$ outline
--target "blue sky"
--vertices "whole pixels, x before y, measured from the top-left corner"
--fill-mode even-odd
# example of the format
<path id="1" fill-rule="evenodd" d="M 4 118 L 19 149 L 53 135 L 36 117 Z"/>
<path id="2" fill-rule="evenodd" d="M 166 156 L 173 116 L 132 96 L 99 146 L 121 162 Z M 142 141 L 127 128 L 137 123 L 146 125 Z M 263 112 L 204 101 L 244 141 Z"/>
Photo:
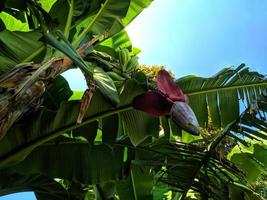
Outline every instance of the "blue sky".
<path id="1" fill-rule="evenodd" d="M 267 1 L 257 0 L 169 0 L 164 1 L 155 0 L 152 5 L 139 16 L 128 28 L 128 30 L 134 45 L 142 49 L 142 53 L 139 55 L 141 63 L 150 64 L 162 64 L 173 70 L 177 78 L 184 75 L 193 74 L 203 76 L 210 76 L 216 73 L 220 69 L 229 66 L 236 66 L 241 63 L 245 63 L 253 69 L 265 73 L 267 72 L 267 7 Z"/>
<path id="2" fill-rule="evenodd" d="M 228 66 L 236 66 L 242 63 L 245 63 L 254 70 L 267 75 L 267 1 L 259 0 L 164 0 L 155 0 L 127 29 L 132 40 L 133 45 L 143 50 L 139 55 L 140 63 L 152 65 L 153 64 L 161 64 L 172 70 L 178 78 L 182 76 L 191 74 L 203 76 L 212 76 L 221 69 Z M 70 71 L 66 76 L 70 82 L 73 89 L 78 90 L 84 89 L 85 85 L 80 76 L 76 71 Z M 29 193 L 25 193 L 9 197 L 0 197 L 0 200 L 34 200 L 33 195 Z"/>
<path id="3" fill-rule="evenodd" d="M 9 195 L 0 197 L 0 200 L 36 200 L 36 199 L 33 193 L 29 192 L 24 192 L 22 193 L 13 194 Z"/>

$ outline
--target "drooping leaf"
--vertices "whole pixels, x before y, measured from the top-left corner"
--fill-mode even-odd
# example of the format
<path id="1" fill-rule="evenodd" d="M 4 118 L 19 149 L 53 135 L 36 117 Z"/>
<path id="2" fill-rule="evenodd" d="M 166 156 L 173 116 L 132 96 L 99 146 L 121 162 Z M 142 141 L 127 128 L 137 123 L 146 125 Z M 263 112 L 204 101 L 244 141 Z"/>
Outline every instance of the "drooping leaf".
<path id="1" fill-rule="evenodd" d="M 113 81 L 108 75 L 105 71 L 98 67 L 94 67 L 93 77 L 96 83 L 96 84 L 103 95 L 105 96 L 114 103 L 117 104 L 118 104 L 120 100 L 119 99 L 118 93 Z"/>
<path id="2" fill-rule="evenodd" d="M 118 179 L 121 175 L 122 171 L 122 162 L 118 156 L 106 145 L 91 145 L 88 143 L 83 141 L 71 139 L 67 139 L 54 143 L 48 143 L 38 147 L 21 163 L 13 167 L 9 168 L 9 171 L 15 172 L 21 174 L 30 174 L 39 173 L 48 175 L 48 176 L 57 178 L 77 181 L 83 184 L 90 184 L 90 185 Z M 50 158 L 48 160 L 43 158 Z"/>

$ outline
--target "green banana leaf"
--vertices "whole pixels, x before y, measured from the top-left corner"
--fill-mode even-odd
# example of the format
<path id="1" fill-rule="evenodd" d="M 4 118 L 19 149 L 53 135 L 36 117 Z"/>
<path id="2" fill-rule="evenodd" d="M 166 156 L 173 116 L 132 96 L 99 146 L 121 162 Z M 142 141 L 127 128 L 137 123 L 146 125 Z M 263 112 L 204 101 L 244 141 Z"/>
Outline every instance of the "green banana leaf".
<path id="1" fill-rule="evenodd" d="M 98 34 L 96 35 L 102 34 L 106 31 L 110 36 L 115 34 L 122 30 L 124 26 L 121 21 L 122 17 L 123 19 L 127 13 L 129 6 L 131 1 L 129 0 L 121 1 L 119 2 L 115 0 L 106 0 L 97 11 L 95 14 L 84 19 L 83 21 L 76 25 L 77 37 L 74 37 L 74 44 L 81 42 L 84 37 L 88 34 Z"/>
<path id="2" fill-rule="evenodd" d="M 89 34 L 92 39 L 91 34 L 103 34 L 104 32 L 108 32 L 109 37 L 119 32 L 123 29 L 145 8 L 149 5 L 151 1 L 146 1 L 142 3 L 138 1 L 134 1 L 126 0 L 128 1 L 119 2 L 111 0 L 101 1 L 75 1 L 74 6 L 74 10 L 70 10 L 70 5 L 68 1 L 63 1 L 60 0 L 56 1 L 40 1 L 40 5 L 43 6 L 42 11 L 43 12 L 49 11 L 49 15 L 47 12 L 45 17 L 49 16 L 52 19 L 47 21 L 49 27 L 55 27 L 51 30 L 55 30 L 59 29 L 64 30 L 65 35 L 70 35 L 69 39 L 76 44 L 80 43 Z M 44 47 L 39 48 L 35 49 L 35 48 L 31 46 L 31 51 L 24 51 L 32 54 L 25 56 L 19 62 L 26 61 L 30 61 L 38 55 L 40 54 Z M 13 23 L 17 23 L 15 17 L 12 23 L 12 19 L 7 17 L 3 17 L 3 22 L 7 24 Z M 3 59 L 3 66 L 14 65 L 14 63 L 8 60 Z M 25 31 L 23 27 L 17 30 L 23 30 Z M 10 52 L 9 56 L 15 54 Z M 24 9 L 19 11 L 24 13 Z M 122 19 L 124 21 L 122 24 Z M 78 45 L 73 45 L 76 47 Z M 13 30 L 12 28 L 9 30 Z M 32 38 L 31 36 L 28 37 Z"/>
<path id="3" fill-rule="evenodd" d="M 130 52 L 132 49 L 132 44 L 126 30 L 122 30 L 122 31 L 107 39 L 100 43 L 101 44 L 96 45 L 95 50 L 106 53 L 107 54 L 114 58 L 118 58 L 118 52 L 120 49 L 127 48 Z"/>
<path id="4" fill-rule="evenodd" d="M 210 154 L 206 154 L 207 158 L 201 158 L 201 164 L 203 168 L 200 167 L 193 177 L 182 177 L 189 172 L 182 171 L 190 168 L 190 159 L 186 159 L 187 164 L 180 162 L 181 166 L 186 166 L 188 167 L 178 170 L 170 171 L 171 176 L 166 178 L 167 182 L 171 185 L 180 189 L 184 197 L 186 194 L 183 188 L 186 182 L 174 184 L 171 177 L 175 174 L 176 175 L 172 178 L 177 180 L 179 176 L 183 180 L 192 180 L 192 183 L 189 182 L 190 188 L 195 187 L 202 187 L 198 189 L 201 190 L 193 189 L 201 194 L 212 194 L 212 198 L 219 199 L 223 199 L 227 198 L 234 199 L 238 198 L 238 199 L 246 197 L 245 199 L 261 199 L 260 195 L 255 192 L 249 185 L 260 177 L 260 175 L 266 171 L 266 145 L 263 144 L 266 140 L 267 133 L 266 112 L 266 96 L 261 95 L 258 101 L 258 106 L 254 110 L 248 109 L 241 114 L 238 119 L 228 125 L 221 134 L 217 136 L 209 146 L 209 150 Z M 215 148 L 219 147 L 220 143 L 226 154 L 231 148 L 235 147 L 228 158 L 234 163 L 231 164 L 221 156 L 220 155 L 218 150 L 217 155 L 211 152 L 216 152 Z M 209 176 L 209 180 L 207 184 L 211 184 L 209 189 L 205 191 L 203 187 L 201 181 L 205 182 L 205 178 L 202 180 L 201 176 L 205 174 Z M 216 171 L 217 163 L 213 162 L 213 158 L 220 159 L 220 163 L 225 165 Z M 216 187 L 225 181 L 225 177 L 228 182 L 228 190 L 222 190 L 225 186 Z M 245 146 L 249 147 L 249 151 L 243 152 L 243 150 L 247 147 L 241 148 L 241 146 Z M 197 176 L 200 183 L 193 183 L 193 181 Z M 223 139 L 227 139 L 228 143 L 222 143 Z M 246 179 L 250 184 L 244 184 Z M 159 151 L 164 153 L 164 149 Z M 197 165 L 197 160 L 193 163 Z M 195 171 L 193 165 L 192 171 Z M 221 173 L 225 174 L 222 176 L 219 174 Z M 230 137 L 233 139 L 231 143 Z M 215 186 L 211 186 L 214 182 Z M 195 156 L 197 151 L 194 152 Z M 208 165 L 212 165 L 209 168 Z M 253 145 L 252 147 L 248 145 Z"/>
<path id="5" fill-rule="evenodd" d="M 5 26 L 0 29 L 0 31 L 1 31 L 6 29 L 10 31 L 19 31 L 26 32 L 30 31 L 30 30 L 27 23 L 25 22 L 20 21 L 20 20 L 15 18 L 15 17 L 10 14 L 5 12 L 1 12 L 0 14 L 0 18 L 2 22 L 4 25 Z M 3 19 L 5 20 L 2 20 Z"/>
<path id="6" fill-rule="evenodd" d="M 12 28 L 8 30 L 17 30 L 21 31 L 21 29 L 28 30 L 29 30 L 28 25 L 26 22 L 26 17 L 23 12 L 27 10 L 27 1 L 16 1 L 12 0 L 6 1 L 8 0 L 2 0 L 0 4 L 0 18 L 4 18 L 5 19 L 5 23 L 8 28 Z M 17 28 L 16 25 L 19 25 Z"/>
<path id="7" fill-rule="evenodd" d="M 88 32 L 91 30 L 95 33 L 101 34 L 104 31 L 108 31 L 109 35 L 113 35 L 117 33 L 127 26 L 132 20 L 146 8 L 149 6 L 152 1 L 153 0 L 146 0 L 142 1 L 138 0 L 131 0 L 123 1 L 117 2 L 119 1 L 106 0 L 105 2 L 97 14 L 97 17 L 94 17 L 93 20 L 90 20 L 90 25 L 84 33 L 87 31 Z M 110 20 L 108 26 L 106 23 L 106 19 Z M 112 24 L 110 19 L 111 19 L 115 20 Z"/>
<path id="8" fill-rule="evenodd" d="M 68 82 L 63 77 L 59 75 L 52 81 L 52 83 L 45 92 L 43 96 L 43 98 L 44 100 L 42 105 L 48 109 L 53 109 L 55 110 L 59 108 L 62 101 L 66 101 L 71 97 L 73 93 L 70 88 Z"/>
<path id="9" fill-rule="evenodd" d="M 3 30 L 5 31 L 0 32 L 0 73 L 3 73 L 11 69 L 16 65 L 22 63 L 20 62 L 30 61 L 45 50 L 45 45 L 44 43 L 39 41 L 42 36 L 43 35 L 39 33 L 34 31 L 30 32 L 12 32 L 8 30 Z M 43 58 L 43 56 L 39 56 L 33 61 L 40 62 L 41 62 Z"/>
<path id="10" fill-rule="evenodd" d="M 42 8 L 47 12 L 49 12 L 49 11 L 54 4 L 57 0 L 37 0 L 38 2 L 39 3 L 40 3 Z"/>
<path id="11" fill-rule="evenodd" d="M 75 9 L 71 18 L 72 23 L 76 33 L 74 34 L 72 42 L 76 45 L 83 40 L 84 37 L 89 34 L 102 34 L 106 31 L 110 37 L 111 36 L 119 32 L 127 26 L 136 16 L 142 12 L 144 8 L 148 7 L 152 1 L 150 0 L 143 1 L 137 0 L 116 1 L 112 0 L 98 1 L 90 1 L 75 1 L 74 7 Z M 51 16 L 59 21 L 59 25 L 60 23 L 63 31 L 63 28 L 67 22 L 69 12 L 65 12 L 69 10 L 69 4 L 63 1 L 59 1 L 54 4 L 50 11 Z M 60 15 L 57 13 L 61 13 Z"/>
<path id="12" fill-rule="evenodd" d="M 112 101 L 115 105 L 119 103 L 120 101 L 118 93 L 113 81 L 104 70 L 98 67 L 93 65 L 94 67 L 93 77 L 98 87 L 102 94 Z"/>
<path id="13" fill-rule="evenodd" d="M 121 80 L 120 96 L 114 97 L 114 93 L 110 94 L 107 88 L 111 85 L 115 89 L 114 84 L 104 84 L 112 82 L 104 72 L 100 74 L 106 79 L 100 85 L 100 90 L 120 103 L 115 107 L 108 102 L 99 91 L 94 94 L 91 104 L 82 124 L 76 125 L 80 101 L 67 101 L 71 93 L 64 79 L 58 78 L 47 92 L 44 98 L 43 108 L 32 114 L 27 114 L 12 127 L 7 135 L 0 143 L 0 169 L 21 174 L 17 176 L 19 181 L 12 185 L 12 181 L 8 181 L 7 191 L 12 192 L 12 186 L 21 186 L 22 190 L 33 190 L 34 186 L 40 186 L 35 191 L 38 199 L 66 199 L 65 190 L 50 178 L 59 178 L 77 181 L 86 184 L 96 184 L 95 189 L 98 199 L 114 198 L 116 184 L 117 192 L 122 199 L 153 199 L 153 180 L 151 172 L 157 173 L 160 181 L 171 186 L 173 191 L 178 191 L 184 199 L 191 190 L 204 199 L 260 199 L 246 182 L 246 179 L 253 183 L 266 168 L 265 148 L 257 143 L 266 141 L 267 136 L 266 113 L 267 107 L 264 99 L 257 104 L 254 103 L 267 86 L 265 77 L 257 73 L 248 71 L 242 64 L 236 69 L 226 68 L 210 79 L 192 76 L 181 78 L 177 82 L 188 95 L 190 100 L 190 104 L 195 112 L 202 127 L 227 128 L 207 148 L 176 142 L 169 142 L 157 140 L 161 121 L 146 114 L 132 109 L 131 104 L 133 98 L 144 92 L 142 84 L 130 79 L 125 84 L 125 79 Z M 130 0 L 120 2 L 112 0 L 100 1 L 59 1 L 40 1 L 52 18 L 51 30 L 61 29 L 70 41 L 76 46 L 92 38 L 94 34 L 102 34 L 107 31 L 110 38 L 101 43 L 102 47 L 97 50 L 109 53 L 114 58 L 119 48 L 131 48 L 128 37 L 122 29 L 153 1 Z M 38 41 L 42 35 L 34 31 L 25 33 L 3 30 L 0 34 L 0 72 L 5 72 L 19 63 L 25 61 L 30 61 L 42 52 L 45 48 L 44 44 Z M 239 152 L 232 155 L 231 162 L 220 157 L 215 152 L 215 147 L 227 136 L 234 140 L 231 144 L 248 146 L 253 141 L 254 152 Z M 24 12 L 25 8 L 25 2 L 5 1 Z M 244 108 L 240 107 L 240 99 L 248 109 L 241 117 L 240 113 Z M 42 177 L 40 182 L 38 173 L 49 175 L 49 180 Z M 11 17 L 2 20 L 6 28 L 11 28 L 7 24 L 7 20 L 12 21 Z M 166 127 L 166 134 L 171 135 L 174 130 L 171 124 L 171 131 Z M 36 180 L 28 176 L 37 176 L 36 181 L 29 183 L 28 178 Z M 128 143 L 118 143 L 119 139 L 124 138 Z M 74 8 L 70 8 L 70 2 L 74 2 Z M 128 146 L 131 150 L 125 150 L 124 146 Z M 12 173 L 5 178 L 14 177 Z M 39 62 L 43 59 L 41 55 Z"/>
<path id="14" fill-rule="evenodd" d="M 154 1 L 152 0 L 131 0 L 130 5 L 130 6 L 127 13 L 125 19 L 124 17 L 122 21 L 124 25 L 128 25 L 131 21 L 135 19 L 135 17 L 151 4 Z"/>
<path id="15" fill-rule="evenodd" d="M 151 136 L 158 137 L 159 131 L 159 119 L 151 116 L 143 112 L 132 110 L 133 111 L 124 112 L 120 114 L 120 118 L 122 121 L 125 135 L 126 134 L 130 137 L 132 144 L 136 146 L 140 144 L 146 140 L 147 138 Z M 135 120 L 138 119 L 140 120 Z"/>
<path id="16" fill-rule="evenodd" d="M 161 168 L 158 172 L 160 177 L 159 180 L 167 184 L 177 192 L 183 193 L 182 198 L 185 198 L 188 194 L 189 188 L 202 196 L 202 198 L 223 199 L 229 199 L 229 188 L 235 186 L 243 189 L 243 192 L 249 194 L 254 194 L 253 189 L 251 188 L 243 182 L 245 179 L 241 171 L 230 162 L 222 158 L 222 159 L 213 154 L 204 151 L 200 148 L 194 145 L 188 145 L 180 143 L 166 143 L 162 142 L 152 147 L 156 152 L 165 156 L 166 161 L 162 160 L 161 162 L 165 168 Z M 138 160 L 134 163 L 141 165 L 149 165 L 147 161 Z M 154 161 L 150 161 L 150 165 L 156 167 L 160 163 L 158 158 L 156 163 L 154 157 Z"/>
<path id="17" fill-rule="evenodd" d="M 116 182 L 116 188 L 120 199 L 139 200 L 152 200 L 153 198 L 152 192 L 153 186 L 153 178 L 152 173 L 149 166 L 147 167 L 141 167 L 133 165 L 132 165 L 130 169 L 130 174 L 126 179 L 120 180 Z"/>
<path id="18" fill-rule="evenodd" d="M 70 139 L 61 137 L 59 140 L 42 145 L 33 150 L 25 160 L 14 166 L 7 169 L 7 173 L 17 173 L 21 175 L 28 174 L 43 174 L 72 182 L 74 181 L 84 185 L 95 184 L 95 188 L 97 199 L 109 199 L 106 197 L 114 197 L 116 190 L 121 200 L 125 198 L 137 200 L 148 199 L 152 199 L 153 179 L 153 175 L 149 166 L 143 167 L 134 164 L 130 166 L 130 173 L 126 172 L 126 163 L 123 163 L 123 152 L 124 148 L 121 146 L 116 146 L 112 149 L 106 145 L 102 144 L 98 145 L 91 145 L 87 142 L 80 140 Z M 125 186 L 132 188 L 133 193 L 128 193 L 124 190 Z M 139 159 L 145 155 L 147 157 L 152 154 L 146 154 L 146 152 L 142 150 L 142 156 L 138 156 Z M 128 177 L 124 181 L 124 176 L 130 177 L 131 181 L 126 184 Z M 50 158 L 50 164 L 45 158 Z"/>
<path id="19" fill-rule="evenodd" d="M 229 135 L 234 138 L 238 141 L 237 145 L 234 147 L 228 155 L 228 159 L 229 159 L 239 167 L 246 175 L 247 179 L 250 183 L 254 183 L 260 176 L 260 175 L 265 173 L 267 166 L 267 159 L 266 161 L 267 153 L 267 147 L 265 144 L 267 137 L 266 106 L 267 98 L 262 96 L 262 98 L 257 102 L 261 102 L 258 105 L 257 110 L 251 111 L 253 110 L 249 109 L 240 117 L 238 125 L 232 127 L 231 131 Z"/>
<path id="20" fill-rule="evenodd" d="M 254 146 L 254 150 L 252 154 L 250 153 L 241 153 L 232 155 L 231 160 L 233 162 L 241 169 L 242 169 L 248 178 L 247 180 L 252 183 L 256 181 L 259 176 L 266 171 L 267 163 L 266 157 L 267 153 L 266 151 L 266 147 L 264 148 L 260 145 L 259 144 L 255 144 Z"/>
<path id="21" fill-rule="evenodd" d="M 239 117 L 240 111 L 244 110 L 240 104 L 241 103 L 247 107 L 251 102 L 255 101 L 262 91 L 267 88 L 267 81 L 264 76 L 256 72 L 252 72 L 242 64 L 237 69 L 230 68 L 226 68 L 217 73 L 216 75 L 210 78 L 205 78 L 194 76 L 188 76 L 178 79 L 177 83 L 189 97 L 189 102 L 196 115 L 202 128 L 210 126 L 216 128 L 226 127 L 225 126 Z"/>
<path id="22" fill-rule="evenodd" d="M 119 153 L 119 150 L 113 150 L 105 144 L 97 145 L 91 145 L 87 142 L 78 140 L 64 138 L 57 142 L 50 142 L 38 147 L 22 162 L 15 166 L 7 170 L 13 173 L 18 173 L 23 175 L 28 174 L 44 174 L 50 177 L 77 181 L 82 184 L 92 185 L 118 179 L 122 176 L 122 153 Z M 50 158 L 48 160 L 44 158 Z"/>
<path id="23" fill-rule="evenodd" d="M 142 150 L 132 162 L 131 171 L 130 170 L 131 177 L 125 180 L 121 180 L 117 182 L 117 190 L 119 195 L 124 196 L 122 184 L 128 184 L 129 190 L 128 189 L 129 199 L 147 199 L 151 198 L 152 190 L 148 183 L 142 186 L 143 177 L 149 176 L 151 166 L 157 173 L 161 173 L 159 180 L 170 185 L 178 191 L 186 195 L 189 189 L 195 190 L 201 194 L 203 198 L 225 199 L 230 197 L 232 199 L 243 194 L 249 199 L 261 199 L 248 185 L 244 184 L 246 174 L 244 174 L 230 162 L 213 154 L 205 152 L 203 148 L 193 145 L 185 144 L 177 142 L 169 142 L 165 140 L 160 140 L 152 145 L 143 147 L 136 147 Z M 37 173 L 46 173 L 53 176 L 71 179 L 72 178 L 79 181 L 86 181 L 87 174 L 88 170 L 81 175 L 81 171 L 73 166 L 77 166 L 77 163 L 85 162 L 89 164 L 84 166 L 98 165 L 99 161 L 92 156 L 87 160 L 86 153 L 81 154 L 71 147 L 65 148 L 61 146 L 72 145 L 78 141 L 79 145 L 86 144 L 85 152 L 90 152 L 90 148 L 98 147 L 89 145 L 89 143 L 83 141 L 67 140 L 60 140 L 48 143 L 38 147 L 22 162 L 8 169 L 14 172 L 28 174 L 31 166 L 38 171 L 31 171 Z M 92 173 L 96 175 L 93 183 L 98 183 L 102 181 L 108 181 L 102 177 L 110 178 L 106 172 L 108 164 L 103 164 L 103 166 L 94 168 Z M 224 138 L 227 132 L 231 137 L 236 128 L 231 123 L 222 134 Z M 42 158 L 57 156 L 57 161 L 50 166 L 42 163 L 47 161 Z M 69 168 L 65 171 L 72 170 L 72 175 L 70 176 L 70 172 L 66 172 L 56 163 L 65 163 L 67 160 Z M 115 151 L 114 155 L 120 156 L 120 161 L 116 160 L 117 164 L 123 160 L 123 150 Z M 217 140 L 212 143 L 216 146 L 211 145 L 210 150 L 214 149 L 220 141 L 220 135 Z M 112 153 L 111 149 L 105 145 L 99 145 L 109 149 L 107 152 Z M 111 171 L 112 181 L 116 173 Z M 69 150 L 71 153 L 62 153 L 62 152 Z M 106 157 L 113 158 L 109 153 Z M 95 162 L 89 162 L 91 157 Z M 105 170 L 102 172 L 96 172 L 99 170 Z M 134 159 L 131 156 L 127 159 Z M 78 147 L 75 149 L 84 149 Z M 165 166 L 163 169 L 159 166 Z M 256 121 L 256 125 L 260 124 Z M 123 177 L 121 173 L 119 177 Z M 119 143 L 120 148 L 122 143 Z M 53 149 L 50 152 L 49 148 Z M 60 162 L 61 159 L 65 161 Z M 113 161 L 107 160 L 111 163 Z M 239 122 L 242 120 L 236 120 Z M 99 149 L 97 152 L 101 152 Z M 93 154 L 97 154 L 95 151 Z M 104 157 L 101 153 L 101 157 Z M 59 156 L 60 153 L 63 155 Z"/>
<path id="24" fill-rule="evenodd" d="M 124 90 L 120 96 L 120 103 L 116 108 L 109 104 L 99 91 L 94 94 L 90 104 L 94 106 L 89 106 L 88 112 L 85 115 L 83 123 L 79 125 L 76 124 L 77 117 L 79 112 L 80 102 L 76 101 L 62 102 L 58 110 L 51 110 L 44 108 L 25 118 L 10 129 L 6 137 L 0 141 L 0 164 L 1 168 L 13 164 L 22 160 L 35 148 L 63 134 L 71 131 L 102 118 L 108 117 L 115 114 L 126 112 L 132 109 L 131 104 L 134 97 L 144 91 L 135 80 L 130 79 L 126 83 Z M 128 122 L 136 123 L 136 128 L 141 131 L 137 136 L 134 132 L 125 132 L 136 146 L 138 142 L 143 141 L 150 136 L 155 136 L 155 132 L 153 133 L 147 131 L 149 126 L 142 123 L 143 118 L 139 118 L 138 115 L 128 119 Z M 147 123 L 150 124 L 150 120 L 147 120 Z M 150 117 L 153 121 L 155 118 Z M 121 123 L 125 123 L 123 119 Z"/>
<path id="25" fill-rule="evenodd" d="M 72 59 L 75 64 L 83 71 L 86 77 L 86 78 L 94 80 L 99 89 L 102 93 L 105 96 L 115 104 L 119 104 L 119 98 L 117 90 L 112 79 L 107 75 L 105 71 L 98 67 L 93 63 L 88 62 L 86 63 L 76 52 L 72 47 L 71 45 L 64 36 L 60 33 L 61 37 L 63 37 L 65 42 L 66 43 L 60 43 L 53 35 L 49 34 L 45 34 L 45 37 L 48 43 L 53 47 L 59 50 Z"/>

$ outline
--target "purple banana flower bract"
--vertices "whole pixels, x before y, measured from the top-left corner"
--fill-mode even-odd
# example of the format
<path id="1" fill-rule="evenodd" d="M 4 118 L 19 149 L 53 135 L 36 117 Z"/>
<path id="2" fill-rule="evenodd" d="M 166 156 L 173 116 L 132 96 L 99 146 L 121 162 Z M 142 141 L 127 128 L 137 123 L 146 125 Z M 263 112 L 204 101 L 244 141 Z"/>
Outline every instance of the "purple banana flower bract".
<path id="1" fill-rule="evenodd" d="M 173 79 L 170 75 L 166 70 L 159 70 L 157 77 L 157 82 L 158 90 L 154 91 L 149 91 L 134 98 L 133 102 L 133 106 L 135 109 L 143 111 L 157 117 L 162 116 L 170 116 L 175 123 L 186 131 L 194 135 L 199 135 L 199 125 L 195 115 L 193 111 L 189 105 L 189 101 L 187 95 L 183 93 L 180 87 L 175 83 Z"/>

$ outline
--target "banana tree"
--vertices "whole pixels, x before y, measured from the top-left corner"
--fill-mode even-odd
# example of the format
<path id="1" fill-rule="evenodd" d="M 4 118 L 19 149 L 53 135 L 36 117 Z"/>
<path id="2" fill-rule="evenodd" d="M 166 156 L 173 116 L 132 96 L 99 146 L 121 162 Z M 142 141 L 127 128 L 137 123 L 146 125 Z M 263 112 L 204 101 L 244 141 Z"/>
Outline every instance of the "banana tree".
<path id="1" fill-rule="evenodd" d="M 169 74 L 162 78 L 157 78 L 169 83 L 170 88 L 178 88 L 171 92 L 160 80 L 156 85 L 155 79 L 139 67 L 137 57 L 139 50 L 133 47 L 124 28 L 145 8 L 150 4 L 153 0 L 129 0 L 123 1 L 107 0 L 95 1 L 63 0 L 9 1 L 0 2 L 0 96 L 0 195 L 23 191 L 34 191 L 37 199 L 156 199 L 209 199 L 262 199 L 261 191 L 254 187 L 264 175 L 267 163 L 264 158 L 266 148 L 263 144 L 267 137 L 266 110 L 266 90 L 267 82 L 265 76 L 251 71 L 243 64 L 236 68 L 227 68 L 210 78 L 192 76 L 182 77 L 174 82 Z M 200 126 L 200 135 L 190 135 L 195 132 L 169 113 L 171 108 L 178 101 L 190 106 L 195 114 Z M 71 68 L 80 68 L 89 87 L 85 92 L 71 91 L 67 81 L 59 74 Z M 157 97 L 168 109 L 156 116 L 149 115 L 159 113 L 153 106 L 152 111 L 147 113 L 136 109 L 145 110 L 139 97 L 143 97 L 147 94 L 153 94 L 151 100 L 157 103 Z M 162 110 L 162 104 L 151 104 Z"/>

